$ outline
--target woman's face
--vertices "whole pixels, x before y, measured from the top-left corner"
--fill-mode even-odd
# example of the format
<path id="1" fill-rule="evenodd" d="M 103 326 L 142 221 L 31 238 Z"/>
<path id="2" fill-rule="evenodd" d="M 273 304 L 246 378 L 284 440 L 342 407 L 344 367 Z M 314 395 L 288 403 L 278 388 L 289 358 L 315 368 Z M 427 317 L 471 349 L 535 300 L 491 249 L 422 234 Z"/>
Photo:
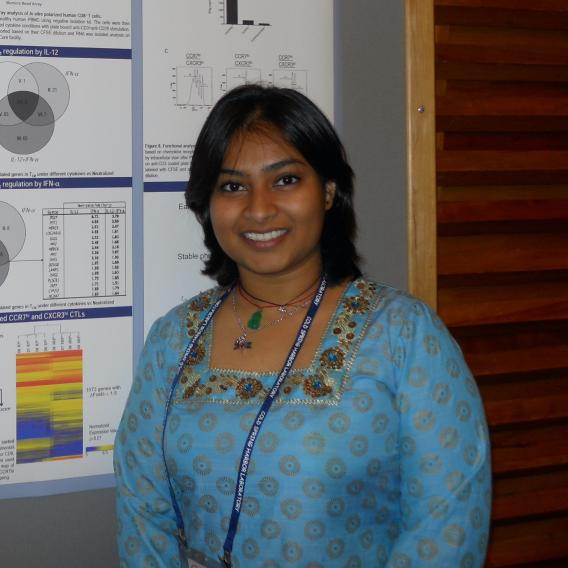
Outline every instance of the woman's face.
<path id="1" fill-rule="evenodd" d="M 235 137 L 228 147 L 219 176 L 210 201 L 210 214 L 214 233 L 222 249 L 237 265 L 241 276 L 251 274 L 264 275 L 317 274 L 321 269 L 320 241 L 325 213 L 332 205 L 336 185 L 332 183 L 323 184 L 319 176 L 298 151 L 284 140 L 276 129 L 268 127 L 259 131 L 248 132 Z"/>

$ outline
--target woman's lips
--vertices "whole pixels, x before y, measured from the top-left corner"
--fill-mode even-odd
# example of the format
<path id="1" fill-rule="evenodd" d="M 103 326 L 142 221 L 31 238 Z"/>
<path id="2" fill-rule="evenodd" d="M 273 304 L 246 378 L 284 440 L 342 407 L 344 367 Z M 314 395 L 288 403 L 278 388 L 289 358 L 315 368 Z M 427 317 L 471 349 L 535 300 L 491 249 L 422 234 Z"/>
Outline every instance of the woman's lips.
<path id="1" fill-rule="evenodd" d="M 263 232 L 247 232 L 243 233 L 245 238 L 257 242 L 267 242 L 278 238 L 282 236 L 288 232 L 284 229 L 282 229 Z"/>
<path id="2" fill-rule="evenodd" d="M 253 231 L 247 231 L 242 233 L 245 240 L 249 245 L 257 249 L 270 248 L 278 244 L 289 231 L 285 229 L 274 230 L 261 232 Z"/>

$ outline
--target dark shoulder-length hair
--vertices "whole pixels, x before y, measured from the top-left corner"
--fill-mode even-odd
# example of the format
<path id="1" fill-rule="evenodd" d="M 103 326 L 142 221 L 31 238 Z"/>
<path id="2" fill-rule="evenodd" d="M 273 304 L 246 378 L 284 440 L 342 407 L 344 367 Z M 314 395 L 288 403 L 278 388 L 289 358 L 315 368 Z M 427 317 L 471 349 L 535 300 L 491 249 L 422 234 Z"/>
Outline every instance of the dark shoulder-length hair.
<path id="1" fill-rule="evenodd" d="M 319 175 L 322 181 L 322 190 L 326 182 L 335 182 L 336 190 L 332 207 L 326 212 L 320 244 L 324 271 L 332 285 L 348 277 L 360 276 L 359 257 L 354 244 L 356 233 L 356 223 L 353 205 L 353 171 L 347 161 L 345 150 L 332 125 L 319 108 L 305 96 L 295 90 L 250 84 L 235 88 L 224 95 L 216 104 L 208 116 L 196 142 L 190 168 L 190 176 L 185 195 L 188 207 L 194 212 L 204 231 L 204 242 L 211 256 L 206 260 L 203 273 L 212 277 L 223 287 L 238 279 L 237 265 L 224 252 L 216 239 L 211 222 L 209 209 L 211 195 L 217 181 L 228 146 L 235 136 L 244 132 L 273 126 L 288 143 L 296 149 Z"/>

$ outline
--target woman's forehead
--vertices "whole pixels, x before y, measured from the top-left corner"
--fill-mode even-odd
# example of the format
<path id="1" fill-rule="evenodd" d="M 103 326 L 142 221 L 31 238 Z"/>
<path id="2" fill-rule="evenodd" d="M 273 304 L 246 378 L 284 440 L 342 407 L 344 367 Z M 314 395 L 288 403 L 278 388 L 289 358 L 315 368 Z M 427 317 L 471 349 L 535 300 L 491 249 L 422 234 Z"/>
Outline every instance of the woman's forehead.
<path id="1" fill-rule="evenodd" d="M 250 164 L 259 163 L 276 159 L 280 160 L 286 158 L 290 158 L 305 161 L 303 157 L 297 149 L 286 140 L 280 130 L 269 124 L 263 124 L 250 129 L 243 130 L 235 134 L 229 143 L 223 159 L 223 167 L 230 167 L 240 163 L 246 163 Z"/>

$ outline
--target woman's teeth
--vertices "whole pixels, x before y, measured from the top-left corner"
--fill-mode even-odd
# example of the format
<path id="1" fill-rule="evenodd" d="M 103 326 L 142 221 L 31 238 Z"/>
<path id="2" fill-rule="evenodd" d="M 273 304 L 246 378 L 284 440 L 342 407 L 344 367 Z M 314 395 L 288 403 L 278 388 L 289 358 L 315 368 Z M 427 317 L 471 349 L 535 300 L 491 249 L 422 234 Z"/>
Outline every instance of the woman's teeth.
<path id="1" fill-rule="evenodd" d="M 243 235 L 248 239 L 255 241 L 267 241 L 278 238 L 286 233 L 286 230 L 276 230 L 262 233 L 252 232 L 247 232 Z"/>

